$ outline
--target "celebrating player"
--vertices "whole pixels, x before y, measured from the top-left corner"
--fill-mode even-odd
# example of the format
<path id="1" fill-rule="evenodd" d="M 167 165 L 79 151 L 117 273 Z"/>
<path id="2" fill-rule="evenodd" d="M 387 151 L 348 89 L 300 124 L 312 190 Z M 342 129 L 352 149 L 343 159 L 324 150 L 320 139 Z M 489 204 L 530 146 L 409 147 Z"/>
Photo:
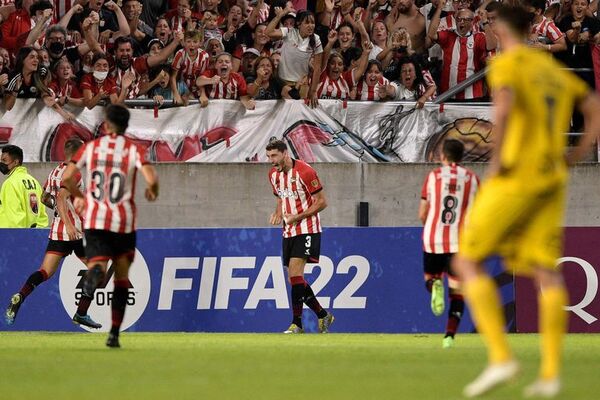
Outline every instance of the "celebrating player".
<path id="1" fill-rule="evenodd" d="M 266 154 L 273 167 L 268 172 L 274 195 L 278 197 L 276 211 L 270 215 L 270 224 L 279 225 L 284 221 L 283 232 L 283 263 L 288 269 L 288 274 L 291 285 L 291 295 L 293 314 L 292 323 L 284 333 L 298 334 L 304 332 L 302 324 L 303 302 L 317 315 L 320 333 L 327 333 L 334 320 L 333 315 L 322 308 L 315 296 L 311 287 L 304 279 L 304 268 L 307 262 L 318 262 L 320 254 L 321 228 L 319 212 L 323 210 L 327 205 L 323 188 L 315 170 L 303 161 L 292 159 L 287 150 L 287 146 L 282 140 L 273 140 L 266 146 Z"/>
<path id="2" fill-rule="evenodd" d="M 134 195 L 136 172 L 140 170 L 147 184 L 145 196 L 149 201 L 154 201 L 158 195 L 158 178 L 153 167 L 146 163 L 143 153 L 133 142 L 124 136 L 130 117 L 129 111 L 121 105 L 109 105 L 106 110 L 106 127 L 107 135 L 86 144 L 73 158 L 63 176 L 63 184 L 75 198 L 74 205 L 78 213 L 85 211 L 85 250 L 88 261 L 88 271 L 84 280 L 83 293 L 76 313 L 82 315 L 93 299 L 95 289 L 105 278 L 108 261 L 112 260 L 115 266 L 114 291 L 112 301 L 112 325 L 106 345 L 110 347 L 119 347 L 119 331 L 125 311 L 130 283 L 128 277 L 128 271 L 134 257 L 136 241 L 135 223 L 136 215 Z M 85 197 L 76 184 L 76 177 L 84 166 L 87 170 L 85 182 L 87 188 Z"/>
<path id="3" fill-rule="evenodd" d="M 462 160 L 464 149 L 463 143 L 457 140 L 449 139 L 444 142 L 441 157 L 442 167 L 437 168 L 429 173 L 423 185 L 419 213 L 419 218 L 424 225 L 423 236 L 424 260 L 424 275 L 427 290 L 431 293 L 431 308 L 434 315 L 439 316 L 443 313 L 445 308 L 443 275 L 448 274 L 449 297 L 450 303 L 446 332 L 443 342 L 443 348 L 453 347 L 454 338 L 464 311 L 464 302 L 457 276 L 450 267 L 451 257 L 458 251 L 458 242 L 459 230 L 464 222 L 466 214 L 472 203 L 479 184 L 478 177 L 470 170 L 457 164 Z"/>
<path id="4" fill-rule="evenodd" d="M 533 276 L 540 294 L 538 298 L 540 312 L 539 325 L 541 336 L 541 366 L 538 379 L 524 390 L 526 396 L 554 397 L 560 390 L 560 369 L 561 345 L 567 326 L 567 316 L 563 309 L 568 299 L 561 272 L 554 266 L 562 251 L 562 224 L 564 209 L 564 198 L 567 176 L 567 162 L 576 162 L 584 156 L 600 132 L 600 100 L 579 78 L 567 71 L 541 50 L 527 48 L 524 44 L 530 29 L 531 18 L 522 7 L 501 6 L 494 28 L 503 52 L 492 61 L 488 78 L 494 103 L 495 130 L 493 139 L 497 143 L 488 172 L 488 178 L 483 184 L 467 220 L 453 267 L 463 282 L 463 290 L 478 330 L 482 334 L 488 349 L 489 366 L 463 391 L 467 397 L 475 397 L 512 378 L 518 373 L 519 367 L 509 347 L 504 329 L 505 323 L 496 285 L 483 269 L 482 261 L 491 254 L 502 254 L 508 268 L 521 275 Z M 586 118 L 586 131 L 574 151 L 565 159 L 566 133 L 574 104 Z"/>
<path id="5" fill-rule="evenodd" d="M 63 175 L 71 158 L 84 143 L 80 138 L 71 138 L 64 143 L 65 161 L 51 171 L 43 187 L 42 203 L 48 207 L 55 210 L 54 218 L 49 235 L 49 239 L 44 258 L 40 269 L 31 274 L 19 292 L 11 297 L 10 304 L 5 313 L 5 318 L 8 325 L 13 324 L 20 308 L 27 297 L 32 293 L 34 289 L 54 275 L 58 268 L 61 260 L 73 252 L 86 264 L 83 245 L 83 223 L 81 218 L 75 211 L 71 198 L 66 190 L 60 188 Z M 80 314 L 76 314 L 73 318 L 73 322 L 95 328 L 100 328 L 101 324 L 96 323 L 87 314 L 87 307 Z M 76 175 L 76 185 L 82 190 L 84 186 L 80 176 Z"/>

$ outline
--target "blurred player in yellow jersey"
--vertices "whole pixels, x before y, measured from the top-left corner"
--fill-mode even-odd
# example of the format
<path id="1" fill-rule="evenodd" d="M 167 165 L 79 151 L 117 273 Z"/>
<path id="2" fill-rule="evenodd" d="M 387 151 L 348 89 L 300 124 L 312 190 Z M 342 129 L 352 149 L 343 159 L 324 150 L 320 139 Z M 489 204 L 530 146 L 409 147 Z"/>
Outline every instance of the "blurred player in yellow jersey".
<path id="1" fill-rule="evenodd" d="M 584 156 L 600 132 L 600 101 L 579 78 L 564 69 L 546 53 L 524 46 L 532 19 L 523 8 L 504 6 L 499 9 L 494 30 L 504 51 L 491 62 L 488 78 L 493 97 L 495 126 L 494 136 L 496 144 L 487 176 L 469 214 L 454 262 L 454 267 L 464 283 L 464 294 L 477 327 L 488 348 L 489 364 L 475 380 L 464 388 L 465 397 L 475 397 L 512 378 L 518 373 L 519 366 L 508 345 L 504 329 L 505 323 L 497 288 L 482 266 L 483 260 L 494 253 L 503 256 L 507 267 L 522 275 L 533 277 L 538 288 L 543 289 L 543 295 L 539 295 L 539 327 L 541 334 L 541 366 L 538 379 L 524 390 L 525 397 L 554 397 L 560 390 L 560 362 L 562 341 L 567 325 L 567 316 L 563 309 L 568 297 L 560 271 L 554 266 L 562 251 L 562 227 L 568 164 L 576 162 Z M 579 108 L 586 120 L 586 130 L 578 145 L 569 156 L 565 157 L 566 134 L 574 105 Z"/>

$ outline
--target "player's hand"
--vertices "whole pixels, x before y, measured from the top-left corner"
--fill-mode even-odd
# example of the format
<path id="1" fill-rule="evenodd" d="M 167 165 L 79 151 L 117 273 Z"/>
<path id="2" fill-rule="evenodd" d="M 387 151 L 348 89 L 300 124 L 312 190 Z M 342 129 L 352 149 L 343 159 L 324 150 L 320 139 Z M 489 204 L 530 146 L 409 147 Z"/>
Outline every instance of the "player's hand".
<path id="1" fill-rule="evenodd" d="M 67 235 L 70 241 L 79 239 L 77 238 L 83 233 L 79 231 L 72 225 L 66 225 Z"/>
<path id="2" fill-rule="evenodd" d="M 389 98 L 395 97 L 396 93 L 395 88 L 393 85 L 389 84 L 388 83 L 385 87 L 386 91 L 386 97 L 391 97 Z"/>
<path id="3" fill-rule="evenodd" d="M 9 80 L 8 79 L 8 74 L 4 74 L 0 75 L 0 86 L 3 86 L 7 84 Z"/>
<path id="4" fill-rule="evenodd" d="M 579 21 L 573 21 L 571 25 L 573 29 L 580 29 L 581 27 L 581 22 Z"/>
<path id="5" fill-rule="evenodd" d="M 246 109 L 247 110 L 254 110 L 256 106 L 254 99 L 244 99 L 240 101 L 243 103 L 242 104 Z"/>
<path id="6" fill-rule="evenodd" d="M 173 103 L 176 105 L 181 105 L 183 104 L 183 100 L 180 94 L 175 94 L 173 98 Z"/>
<path id="7" fill-rule="evenodd" d="M 418 99 L 415 105 L 415 108 L 420 109 L 422 109 L 424 107 L 425 103 L 426 100 L 421 97 L 421 98 Z"/>
<path id="8" fill-rule="evenodd" d="M 82 197 L 76 197 L 73 202 L 74 207 L 76 212 L 80 215 L 83 215 L 84 212 L 86 207 L 86 202 L 84 198 Z"/>
<path id="9" fill-rule="evenodd" d="M 296 223 L 298 219 L 298 217 L 297 215 L 289 214 L 284 214 L 283 217 L 284 222 L 289 225 Z"/>
<path id="10" fill-rule="evenodd" d="M 218 83 L 221 82 L 221 77 L 218 75 L 216 75 L 211 78 L 212 82 L 213 85 Z"/>
<path id="11" fill-rule="evenodd" d="M 147 187 L 145 191 L 145 197 L 148 201 L 152 202 L 156 200 L 158 196 L 158 192 L 157 188 L 155 189 L 152 187 Z"/>
<path id="12" fill-rule="evenodd" d="M 183 17 L 187 20 L 191 19 L 192 15 L 192 13 L 191 9 L 187 8 L 188 9 L 185 9 Z"/>
<path id="13" fill-rule="evenodd" d="M 270 215 L 269 222 L 272 225 L 281 225 L 282 221 L 283 220 L 281 215 L 277 213 L 273 213 Z"/>
<path id="14" fill-rule="evenodd" d="M 91 13 L 90 11 L 89 17 L 91 20 L 93 24 L 99 24 L 100 18 L 98 13 L 94 11 L 92 11 Z"/>
<path id="15" fill-rule="evenodd" d="M 104 6 L 109 10 L 114 12 L 118 6 L 114 1 L 109 1 L 105 3 L 104 2 Z"/>

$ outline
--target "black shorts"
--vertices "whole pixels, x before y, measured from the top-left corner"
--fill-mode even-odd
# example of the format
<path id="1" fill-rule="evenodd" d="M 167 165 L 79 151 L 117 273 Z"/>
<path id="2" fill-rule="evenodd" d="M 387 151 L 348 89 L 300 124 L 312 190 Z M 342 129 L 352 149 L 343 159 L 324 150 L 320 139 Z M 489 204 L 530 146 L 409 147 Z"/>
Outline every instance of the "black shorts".
<path id="1" fill-rule="evenodd" d="M 287 267 L 289 266 L 289 262 L 291 258 L 300 258 L 305 259 L 310 263 L 315 263 L 319 261 L 320 253 L 321 233 L 316 233 L 314 234 L 303 234 L 288 238 L 284 238 L 282 244 L 282 253 L 283 265 Z"/>
<path id="2" fill-rule="evenodd" d="M 451 268 L 451 260 L 455 253 L 451 253 L 435 254 L 431 253 L 423 252 L 423 260 L 424 270 L 425 274 L 438 275 L 446 272 L 449 276 L 456 277 L 454 273 Z"/>
<path id="3" fill-rule="evenodd" d="M 84 234 L 85 242 L 85 253 L 89 261 L 99 260 L 102 261 L 119 258 L 123 256 L 128 256 L 132 261 L 135 252 L 136 240 L 136 233 L 134 232 L 124 234 L 103 230 L 95 230 L 85 230 Z"/>
<path id="4" fill-rule="evenodd" d="M 84 247 L 82 239 L 71 241 L 67 241 L 51 240 L 50 238 L 46 249 L 46 253 L 50 253 L 60 255 L 64 257 L 69 255 L 69 254 L 73 253 L 79 258 L 85 258 L 85 254 Z"/>

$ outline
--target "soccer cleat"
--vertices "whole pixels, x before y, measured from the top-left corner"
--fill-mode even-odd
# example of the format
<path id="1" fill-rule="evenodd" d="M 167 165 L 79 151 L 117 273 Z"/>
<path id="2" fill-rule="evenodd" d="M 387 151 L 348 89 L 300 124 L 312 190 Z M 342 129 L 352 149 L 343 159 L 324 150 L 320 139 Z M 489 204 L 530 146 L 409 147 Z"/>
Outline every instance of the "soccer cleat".
<path id="1" fill-rule="evenodd" d="M 72 322 L 79 325 L 84 325 L 94 329 L 98 329 L 102 327 L 102 325 L 92 320 L 90 316 L 86 314 L 82 316 L 77 313 L 73 316 Z"/>
<path id="2" fill-rule="evenodd" d="M 552 398 L 558 395 L 561 389 L 561 384 L 559 379 L 545 380 L 539 379 L 534 382 L 525 388 L 523 392 L 524 397 L 529 398 L 535 397 L 548 398 Z"/>
<path id="3" fill-rule="evenodd" d="M 12 325 L 16 318 L 19 309 L 23 301 L 22 295 L 19 293 L 15 293 L 11 298 L 10 303 L 5 313 L 5 320 L 8 325 Z"/>
<path id="4" fill-rule="evenodd" d="M 304 333 L 304 330 L 296 325 L 297 324 L 292 323 L 287 330 L 282 333 L 287 334 L 300 334 Z"/>
<path id="5" fill-rule="evenodd" d="M 328 312 L 326 316 L 318 320 L 318 325 L 319 333 L 328 333 L 329 331 L 330 326 L 331 326 L 335 319 L 333 315 L 329 312 Z"/>
<path id="6" fill-rule="evenodd" d="M 516 361 L 512 360 L 507 362 L 490 365 L 484 369 L 484 371 L 473 381 L 465 387 L 463 392 L 464 396 L 470 398 L 479 396 L 487 392 L 501 384 L 512 380 L 516 377 L 519 371 L 519 365 Z"/>
<path id="7" fill-rule="evenodd" d="M 431 301 L 431 309 L 434 315 L 438 316 L 442 315 L 445 309 L 444 291 L 444 287 L 443 282 L 439 279 L 435 279 L 432 284 Z"/>
<path id="8" fill-rule="evenodd" d="M 454 345 L 454 338 L 450 336 L 446 336 L 448 337 L 444 337 L 442 346 L 444 349 L 448 349 L 453 347 Z"/>
<path id="9" fill-rule="evenodd" d="M 112 333 L 109 333 L 109 335 L 106 342 L 106 346 L 112 348 L 120 348 L 119 337 L 119 336 Z"/>

